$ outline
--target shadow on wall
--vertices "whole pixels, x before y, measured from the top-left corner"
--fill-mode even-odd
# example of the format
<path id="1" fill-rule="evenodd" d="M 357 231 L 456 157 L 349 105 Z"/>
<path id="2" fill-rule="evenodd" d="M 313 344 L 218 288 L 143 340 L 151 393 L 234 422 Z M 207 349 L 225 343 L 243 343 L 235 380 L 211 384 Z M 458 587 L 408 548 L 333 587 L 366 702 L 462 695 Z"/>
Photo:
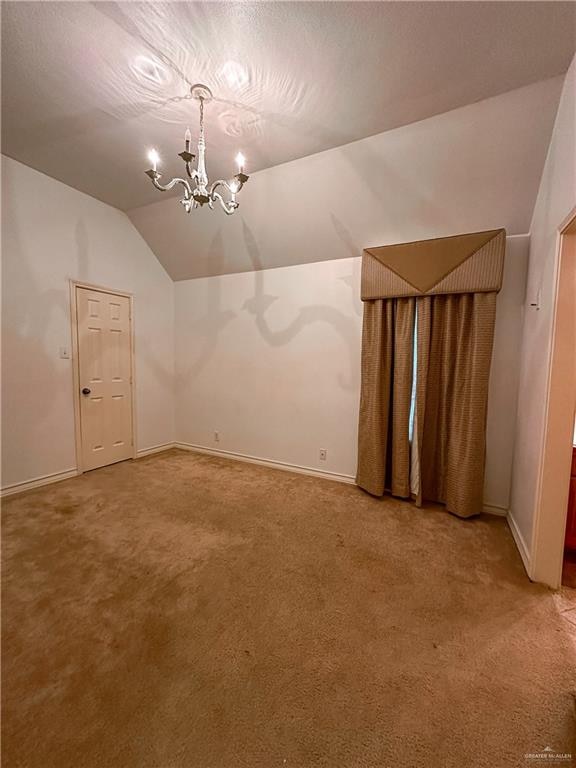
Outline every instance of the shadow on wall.
<path id="1" fill-rule="evenodd" d="M 359 142 L 342 148 L 342 154 L 351 169 L 377 200 L 385 199 L 388 205 L 396 203 L 399 207 L 398 211 L 388 208 L 384 212 L 389 222 L 399 216 L 401 221 L 406 215 L 406 201 L 410 201 L 410 218 L 434 232 L 440 225 L 445 226 L 449 225 L 445 210 L 437 205 L 431 198 L 422 196 L 422 189 L 414 185 L 408 186 L 406 179 L 399 175 L 385 160 L 384 156 L 374 152 L 366 142 Z M 442 198 L 442 190 L 438 190 L 438 197 Z M 426 150 L 433 153 L 433 147 Z"/>
<path id="2" fill-rule="evenodd" d="M 184 385 L 188 380 L 196 378 L 208 363 L 216 350 L 218 338 L 222 330 L 237 316 L 233 310 L 223 310 L 221 306 L 221 276 L 215 276 L 208 279 L 208 289 L 205 295 L 205 311 L 198 319 L 197 325 L 199 333 L 203 338 L 201 347 L 194 362 L 184 370 L 176 374 L 176 386 Z M 221 265 L 224 257 L 222 236 L 219 230 L 212 240 L 208 257 L 215 265 Z"/>
<path id="3" fill-rule="evenodd" d="M 141 372 L 143 366 L 152 374 L 163 390 L 170 391 L 173 387 L 173 374 L 159 360 L 158 356 L 153 353 L 146 334 L 139 332 L 139 324 L 138 320 L 140 307 L 137 292 L 133 290 L 135 302 L 134 309 L 134 330 L 136 339 L 135 356 L 135 364 L 137 368 L 137 374 Z M 75 274 L 73 279 L 90 284 L 100 284 L 100 279 L 93 275 L 91 267 L 89 236 L 84 219 L 79 219 L 76 224 L 75 231 L 76 252 L 77 256 Z M 102 285 L 111 290 L 126 291 L 127 285 Z M 137 375 L 137 384 L 141 378 Z"/>
<path id="4" fill-rule="evenodd" d="M 107 283 L 109 274 L 116 275 L 114 255 L 107 255 L 103 266 L 92 251 L 92 232 L 96 235 L 101 245 L 107 234 L 99 235 L 90 224 L 91 203 L 72 204 L 70 210 L 61 211 L 56 206 L 67 205 L 64 201 L 51 203 L 55 218 L 46 243 L 32 233 L 18 201 L 24 195 L 19 174 L 9 162 L 3 165 L 3 176 L 6 183 L 2 214 L 2 239 L 4 250 L 3 360 L 5 375 L 4 400 L 4 429 L 10 429 L 10 454 L 6 453 L 6 483 L 30 479 L 31 475 L 46 472 L 34 464 L 34 444 L 49 443 L 56 431 L 60 435 L 61 455 L 74 455 L 72 361 L 58 358 L 58 344 L 70 345 L 70 321 L 69 278 L 89 283 Z M 149 348 L 145 334 L 141 334 L 138 350 L 138 365 L 148 368 L 164 388 L 170 391 L 173 386 L 172 372 L 162 365 Z M 10 477 L 14 469 L 7 464 L 15 461 L 18 457 L 26 477 Z M 122 289 L 128 288 L 124 284 L 108 287 Z M 69 469 L 70 465 L 66 464 L 55 469 Z"/>
<path id="5" fill-rule="evenodd" d="M 83 219 L 79 219 L 76 224 L 75 229 L 75 238 L 77 258 L 77 265 L 76 274 L 73 279 L 89 283 L 91 282 L 89 252 L 89 239 L 86 225 Z"/>
<path id="6" fill-rule="evenodd" d="M 354 312 L 357 316 L 362 317 L 363 313 L 363 309 L 362 302 L 360 298 L 360 288 L 361 282 L 360 277 L 362 248 L 358 246 L 354 243 L 352 235 L 342 222 L 331 212 L 330 216 L 333 228 L 340 239 L 346 248 L 351 258 L 356 260 L 352 263 L 352 274 L 338 279 L 345 283 L 350 291 Z"/>
<path id="7" fill-rule="evenodd" d="M 265 293 L 264 284 L 265 272 L 262 267 L 262 260 L 258 246 L 250 227 L 243 220 L 243 235 L 246 249 L 254 270 L 254 296 L 243 303 L 243 310 L 254 316 L 257 328 L 262 338 L 271 346 L 282 346 L 288 343 L 307 325 L 318 322 L 329 323 L 346 343 L 349 354 L 348 369 L 346 373 L 339 375 L 338 382 L 343 389 L 356 390 L 359 385 L 359 338 L 357 326 L 351 317 L 334 307 L 327 305 L 312 305 L 300 308 L 297 316 L 285 329 L 273 330 L 269 325 L 265 316 L 268 309 L 279 297 L 275 295 Z M 342 279 L 349 287 L 352 293 L 355 284 L 354 275 Z M 358 309 L 354 305 L 354 310 L 358 315 Z"/>
<path id="8" fill-rule="evenodd" d="M 243 238 L 254 272 L 254 295 L 243 303 L 242 310 L 253 316 L 260 335 L 268 345 L 275 347 L 284 346 L 294 339 L 305 326 L 315 323 L 326 323 L 332 326 L 336 332 L 346 343 L 348 351 L 348 369 L 337 377 L 339 385 L 345 390 L 357 391 L 359 387 L 360 365 L 360 336 L 358 324 L 353 317 L 330 305 L 312 305 L 300 308 L 296 317 L 288 326 L 280 329 L 271 328 L 266 318 L 266 312 L 279 296 L 266 293 L 264 286 L 265 273 L 260 252 L 252 231 L 243 221 Z M 235 311 L 222 309 L 221 276 L 207 278 L 207 290 L 204 295 L 205 309 L 197 321 L 198 333 L 202 338 L 201 346 L 191 364 L 176 374 L 176 383 L 179 388 L 198 376 L 216 352 L 220 332 L 238 315 Z M 338 278 L 349 289 L 353 315 L 362 316 L 361 302 L 355 295 L 359 281 L 360 260 L 355 258 L 350 275 Z M 223 235 L 219 230 L 211 242 L 208 259 L 217 270 L 224 260 Z M 347 246 L 352 255 L 358 255 L 346 230 L 341 226 L 339 232 L 341 237 L 346 238 Z"/>
<path id="9" fill-rule="evenodd" d="M 56 349 L 51 349 L 48 339 L 49 330 L 56 322 L 59 326 L 69 321 L 67 283 L 60 288 L 40 289 L 23 247 L 21 234 L 28 225 L 18 214 L 13 194 L 4 194 L 2 208 L 3 289 L 2 366 L 4 374 L 3 412 L 3 433 L 7 424 L 14 424 L 11 417 L 16 414 L 26 415 L 25 423 L 20 423 L 17 432 L 3 435 L 5 446 L 11 445 L 10 452 L 23 458 L 32 456 L 34 444 L 44 429 L 53 435 L 53 412 L 59 403 L 58 393 L 71 391 L 70 368 L 66 361 L 60 366 L 56 364 Z M 10 184 L 12 174 L 9 166 L 3 166 L 4 179 Z M 17 482 L 22 478 L 12 478 L 5 465 L 4 472 L 8 482 Z M 3 460 L 9 460 L 8 451 L 3 451 Z M 62 430 L 62 423 L 58 421 L 56 430 Z M 31 466 L 30 471 L 35 472 L 37 467 Z"/>

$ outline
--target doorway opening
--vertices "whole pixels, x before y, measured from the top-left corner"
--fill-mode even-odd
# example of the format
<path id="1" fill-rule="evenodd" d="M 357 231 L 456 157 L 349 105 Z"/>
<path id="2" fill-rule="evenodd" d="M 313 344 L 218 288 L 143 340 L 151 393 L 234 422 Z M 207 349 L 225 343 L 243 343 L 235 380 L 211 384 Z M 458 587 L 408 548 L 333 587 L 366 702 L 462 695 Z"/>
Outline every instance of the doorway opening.
<path id="1" fill-rule="evenodd" d="M 576 589 L 576 421 L 574 427 L 569 493 L 567 509 L 567 515 L 564 546 L 564 552 L 562 574 L 562 585 Z"/>
<path id="2" fill-rule="evenodd" d="M 568 518 L 568 509 L 571 481 L 571 472 L 574 449 L 574 425 L 576 402 L 576 208 L 559 229 L 556 280 L 556 292 L 553 316 L 553 328 L 544 440 L 539 485 L 539 492 L 534 525 L 532 579 L 557 588 L 561 586 L 565 552 L 571 552 L 571 536 L 569 528 L 573 523 Z M 567 536 L 570 541 L 567 547 Z"/>

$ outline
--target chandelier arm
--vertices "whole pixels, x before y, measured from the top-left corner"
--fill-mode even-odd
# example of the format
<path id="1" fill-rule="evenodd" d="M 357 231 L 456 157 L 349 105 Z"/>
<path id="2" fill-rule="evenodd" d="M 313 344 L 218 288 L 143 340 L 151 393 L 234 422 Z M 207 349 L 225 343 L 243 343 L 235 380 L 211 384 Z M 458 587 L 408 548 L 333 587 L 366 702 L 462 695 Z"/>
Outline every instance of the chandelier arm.
<path id="1" fill-rule="evenodd" d="M 190 160 L 186 159 L 185 162 L 185 168 L 187 176 L 194 181 L 198 176 L 198 172 L 192 165 L 192 160 L 196 157 L 192 154 Z M 185 153 L 181 153 L 181 155 L 183 154 Z"/>
<path id="2" fill-rule="evenodd" d="M 242 174 L 236 174 L 232 181 L 223 179 L 219 179 L 212 183 L 210 187 L 210 192 L 214 191 L 219 186 L 224 186 L 233 197 L 243 188 L 246 180 L 250 177 L 245 176 Z"/>
<path id="3" fill-rule="evenodd" d="M 158 181 L 161 175 L 157 172 L 151 171 L 153 172 L 146 172 L 151 179 L 153 184 L 158 190 L 163 192 L 171 190 L 176 184 L 180 184 L 184 187 L 186 199 L 190 198 L 192 194 L 192 190 L 187 180 L 182 178 L 176 177 L 165 185 L 162 184 Z"/>
<path id="4" fill-rule="evenodd" d="M 211 194 L 216 190 L 218 186 L 225 186 L 231 194 L 233 194 L 233 190 L 231 189 L 230 184 L 226 180 L 220 179 L 215 181 L 210 185 L 209 193 Z"/>
<path id="5" fill-rule="evenodd" d="M 238 207 L 239 203 L 236 203 L 236 194 L 242 189 L 243 183 L 235 177 L 236 181 L 232 183 L 228 180 L 220 179 L 213 182 L 209 189 L 209 196 L 211 197 L 223 199 L 219 193 L 216 193 L 216 189 L 220 186 L 224 186 L 230 195 L 230 204 L 234 204 L 234 209 Z"/>
<path id="6" fill-rule="evenodd" d="M 210 187 L 209 192 L 209 196 L 211 200 L 218 200 L 226 214 L 229 215 L 233 214 L 239 205 L 236 201 L 236 193 L 238 189 L 237 185 L 232 186 L 228 181 L 220 179 L 214 182 Z M 225 187 L 230 195 L 230 201 L 225 201 L 221 194 L 215 191 L 220 186 Z"/>
<path id="7" fill-rule="evenodd" d="M 235 211 L 238 208 L 239 204 L 233 200 L 226 202 L 222 196 L 217 192 L 212 192 L 210 196 L 209 207 L 213 210 L 214 206 L 214 202 L 218 201 L 224 211 L 228 215 L 232 215 Z"/>

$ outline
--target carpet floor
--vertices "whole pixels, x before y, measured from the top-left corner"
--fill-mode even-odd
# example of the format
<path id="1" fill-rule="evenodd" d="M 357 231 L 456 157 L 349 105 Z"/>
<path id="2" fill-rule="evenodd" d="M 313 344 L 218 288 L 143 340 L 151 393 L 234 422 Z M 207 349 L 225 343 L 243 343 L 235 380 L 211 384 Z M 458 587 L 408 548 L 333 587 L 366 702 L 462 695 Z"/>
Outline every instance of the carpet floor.
<path id="1" fill-rule="evenodd" d="M 176 450 L 94 471 L 74 479 L 6 499 L 3 505 L 3 764 L 8 768 L 352 768 L 499 768 L 541 764 L 529 756 L 545 749 L 574 754 L 575 627 L 561 613 L 570 609 L 569 599 L 528 581 L 504 519 L 489 517 L 461 521 L 436 508 L 421 510 L 399 500 L 375 500 L 354 486 Z"/>

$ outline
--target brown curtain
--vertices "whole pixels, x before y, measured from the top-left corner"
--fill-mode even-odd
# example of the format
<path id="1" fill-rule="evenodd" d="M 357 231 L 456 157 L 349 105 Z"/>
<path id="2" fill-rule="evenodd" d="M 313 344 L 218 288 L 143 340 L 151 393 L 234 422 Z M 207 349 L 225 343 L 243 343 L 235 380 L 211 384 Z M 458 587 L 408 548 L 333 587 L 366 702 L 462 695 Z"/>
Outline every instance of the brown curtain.
<path id="1" fill-rule="evenodd" d="M 444 503 L 449 511 L 461 517 L 469 517 L 482 511 L 485 458 L 485 435 L 489 376 L 496 308 L 496 292 L 428 296 L 417 298 L 417 371 L 416 424 L 420 474 L 420 490 L 416 502 L 431 501 Z"/>
<path id="2" fill-rule="evenodd" d="M 373 495 L 382 496 L 386 490 L 397 496 L 406 497 L 410 496 L 410 459 L 409 420 L 411 399 L 415 311 L 416 297 L 404 298 L 380 299 L 365 302 L 362 344 L 362 378 L 359 423 L 358 469 L 356 481 L 358 485 Z"/>

